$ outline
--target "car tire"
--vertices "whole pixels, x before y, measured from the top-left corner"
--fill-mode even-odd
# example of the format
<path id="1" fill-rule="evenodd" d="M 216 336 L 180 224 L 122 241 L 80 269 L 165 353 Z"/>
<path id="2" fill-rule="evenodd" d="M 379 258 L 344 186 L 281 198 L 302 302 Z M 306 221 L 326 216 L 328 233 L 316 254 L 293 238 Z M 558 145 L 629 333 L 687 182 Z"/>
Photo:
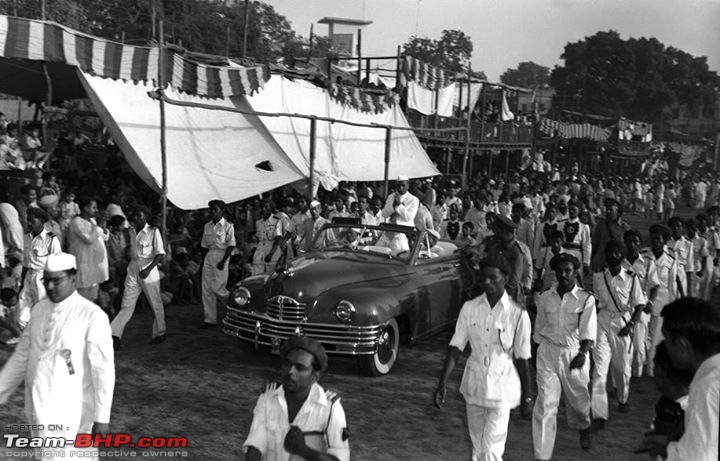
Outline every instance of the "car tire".
<path id="1" fill-rule="evenodd" d="M 380 336 L 378 350 L 372 355 L 359 356 L 359 365 L 364 374 L 375 377 L 385 375 L 389 373 L 397 359 L 399 350 L 400 330 L 397 322 L 394 318 L 388 321 Z"/>

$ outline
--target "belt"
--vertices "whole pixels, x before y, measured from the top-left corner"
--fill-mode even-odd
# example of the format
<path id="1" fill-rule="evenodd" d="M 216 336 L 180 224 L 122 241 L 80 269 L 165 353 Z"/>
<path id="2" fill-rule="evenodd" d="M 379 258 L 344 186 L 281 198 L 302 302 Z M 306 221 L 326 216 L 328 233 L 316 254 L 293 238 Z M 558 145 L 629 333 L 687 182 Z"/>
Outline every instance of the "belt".
<path id="1" fill-rule="evenodd" d="M 582 248 L 581 244 L 569 242 L 561 244 L 563 245 L 561 246 L 566 249 L 580 249 Z"/>

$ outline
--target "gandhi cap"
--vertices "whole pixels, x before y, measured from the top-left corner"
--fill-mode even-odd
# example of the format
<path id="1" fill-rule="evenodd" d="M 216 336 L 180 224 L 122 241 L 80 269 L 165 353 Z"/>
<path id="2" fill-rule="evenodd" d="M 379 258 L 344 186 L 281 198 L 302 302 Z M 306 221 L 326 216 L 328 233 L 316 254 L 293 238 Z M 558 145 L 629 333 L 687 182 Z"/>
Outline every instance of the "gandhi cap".
<path id="1" fill-rule="evenodd" d="M 42 196 L 38 200 L 38 205 L 43 208 L 50 208 L 58 204 L 59 199 L 58 195 L 54 194 L 47 194 Z"/>
<path id="2" fill-rule="evenodd" d="M 282 358 L 285 358 L 290 351 L 297 349 L 307 352 L 313 356 L 318 363 L 321 371 L 325 371 L 327 368 L 327 355 L 322 345 L 317 341 L 304 335 L 294 335 L 286 340 L 283 345 L 280 352 Z"/>
<path id="3" fill-rule="evenodd" d="M 409 177 L 405 175 L 399 175 L 397 179 L 397 181 L 409 181 Z"/>
<path id="4" fill-rule="evenodd" d="M 61 253 L 52 254 L 47 257 L 47 259 L 44 270 L 50 272 L 57 272 L 69 270 L 73 270 L 77 268 L 76 263 L 76 259 L 73 255 L 66 253 L 61 252 Z"/>

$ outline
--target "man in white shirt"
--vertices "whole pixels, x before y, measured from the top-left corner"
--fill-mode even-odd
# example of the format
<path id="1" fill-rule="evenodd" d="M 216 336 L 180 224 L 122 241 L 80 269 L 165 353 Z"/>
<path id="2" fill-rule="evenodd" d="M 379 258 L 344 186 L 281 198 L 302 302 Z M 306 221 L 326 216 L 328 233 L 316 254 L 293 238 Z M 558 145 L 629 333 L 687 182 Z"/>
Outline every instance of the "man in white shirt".
<path id="1" fill-rule="evenodd" d="M 593 275 L 593 290 L 598 303 L 598 327 L 596 343 L 592 352 L 595 365 L 592 376 L 592 413 L 598 428 L 604 427 L 608 417 L 608 404 L 606 387 L 608 370 L 612 372 L 615 386 L 617 390 L 618 411 L 625 413 L 629 411 L 628 399 L 629 395 L 633 349 L 631 334 L 647 301 L 638 277 L 632 270 L 622 269 L 622 262 L 625 257 L 624 245 L 619 241 L 611 239 L 605 246 L 604 255 L 607 266 Z"/>
<path id="2" fill-rule="evenodd" d="M 679 270 L 678 274 L 680 283 L 679 288 L 682 292 L 682 296 L 694 296 L 697 294 L 691 292 L 690 283 L 695 265 L 694 258 L 694 250 L 692 242 L 685 237 L 684 232 L 684 222 L 682 218 L 676 217 L 671 217 L 668 221 L 668 226 L 672 235 L 667 245 L 674 251 L 674 256 L 678 262 Z"/>
<path id="3" fill-rule="evenodd" d="M 693 373 L 684 421 L 685 430 L 679 441 L 668 443 L 666 436 L 649 436 L 646 442 L 652 456 L 660 456 L 669 461 L 717 461 L 720 457 L 720 308 L 705 301 L 695 298 L 683 298 L 666 306 L 662 312 L 664 345 L 674 367 Z"/>
<path id="4" fill-rule="evenodd" d="M 158 344 L 166 340 L 166 329 L 164 308 L 160 294 L 160 277 L 158 266 L 165 256 L 165 252 L 160 229 L 150 226 L 147 222 L 150 215 L 150 210 L 143 206 L 138 206 L 135 211 L 133 217 L 134 227 L 130 227 L 130 253 L 131 261 L 128 265 L 120 311 L 111 323 L 114 348 L 119 349 L 125 327 L 133 315 L 139 295 L 143 293 L 147 299 L 154 316 L 151 344 Z"/>
<path id="5" fill-rule="evenodd" d="M 504 287 L 511 270 L 508 262 L 501 258 L 486 258 L 480 264 L 480 277 L 485 293 L 466 302 L 461 309 L 445 360 L 440 381 L 434 395 L 435 405 L 440 409 L 444 403 L 448 380 L 463 350 L 470 343 L 472 351 L 467 361 L 460 389 L 465 399 L 469 431 L 473 446 L 473 460 L 501 460 L 504 452 L 508 428 L 510 410 L 520 404 L 522 417 L 529 420 L 532 410 L 530 360 L 530 340 L 531 330 L 529 317 L 525 309 L 511 299 Z"/>
<path id="6" fill-rule="evenodd" d="M 396 185 L 396 191 L 388 196 L 382 214 L 390 223 L 412 227 L 416 226 L 414 220 L 418 210 L 419 204 L 419 199 L 408 192 L 409 180 L 407 176 L 399 176 Z M 387 232 L 382 235 L 378 245 L 383 246 L 387 246 L 395 250 L 404 251 L 410 250 L 406 235 L 400 232 L 394 233 L 391 241 Z"/>
<path id="7" fill-rule="evenodd" d="M 48 297 L 34 306 L 32 318 L 21 337 L 15 351 L 0 372 L 0 404 L 7 402 L 16 387 L 25 380 L 25 408 L 32 437 L 62 437 L 72 442 L 79 433 L 108 434 L 115 378 L 114 356 L 108 317 L 99 307 L 78 294 L 75 287 L 76 264 L 74 256 L 64 253 L 49 255 L 44 270 L 44 282 Z M 98 459 L 97 449 L 81 449 L 67 443 L 64 448 L 33 448 L 43 453 L 41 458 L 81 456 L 85 459 Z"/>
<path id="8" fill-rule="evenodd" d="M 211 220 L 205 224 L 201 243 L 201 247 L 207 250 L 203 263 L 202 274 L 202 298 L 204 318 L 201 328 L 211 328 L 217 324 L 217 301 L 216 294 L 227 294 L 226 286 L 228 277 L 228 266 L 227 262 L 236 246 L 234 226 L 223 217 L 226 206 L 225 202 L 218 200 L 211 200 L 208 204 L 211 215 Z"/>
<path id="9" fill-rule="evenodd" d="M 537 303 L 537 315 L 533 340 L 540 345 L 537 352 L 537 382 L 538 394 L 533 413 L 533 441 L 535 460 L 550 460 L 552 457 L 557 427 L 557 413 L 561 395 L 565 395 L 568 425 L 579 432 L 581 449 L 588 451 L 591 446 L 590 394 L 588 389 L 590 364 L 589 353 L 597 335 L 597 319 L 594 296 L 575 284 L 581 264 L 575 256 L 561 252 L 552 258 L 550 265 L 556 276 L 558 284 L 539 295 Z"/>
<path id="10" fill-rule="evenodd" d="M 28 208 L 27 215 L 29 233 L 26 236 L 23 264 L 22 288 L 19 294 L 17 321 L 20 327 L 24 328 L 30 320 L 31 308 L 38 302 L 47 296 L 42 281 L 42 277 L 45 264 L 49 255 L 62 252 L 59 238 L 44 228 L 50 216 L 44 211 L 38 208 Z"/>
<path id="11" fill-rule="evenodd" d="M 253 418 L 249 434 L 243 445 L 247 461 L 287 461 L 296 459 L 336 461 L 346 461 L 350 460 L 349 436 L 344 410 L 336 393 L 323 389 L 317 382 L 327 367 L 327 356 L 322 346 L 316 341 L 305 336 L 296 335 L 288 339 L 281 348 L 282 368 L 282 385 L 271 384 L 259 398 L 253 412 Z"/>

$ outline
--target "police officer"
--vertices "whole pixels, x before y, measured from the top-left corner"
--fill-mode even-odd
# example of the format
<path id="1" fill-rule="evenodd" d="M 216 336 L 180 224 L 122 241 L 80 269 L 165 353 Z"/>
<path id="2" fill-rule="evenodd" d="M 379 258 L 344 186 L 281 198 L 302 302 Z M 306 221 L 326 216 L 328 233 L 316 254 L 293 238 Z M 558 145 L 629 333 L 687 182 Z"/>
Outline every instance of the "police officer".
<path id="1" fill-rule="evenodd" d="M 350 459 L 349 436 L 344 411 L 337 394 L 322 388 L 318 383 L 320 376 L 327 368 L 327 355 L 322 346 L 316 341 L 305 336 L 296 335 L 288 339 L 281 348 L 282 366 L 282 385 L 271 384 L 259 398 L 253 412 L 253 419 L 248 436 L 243 446 L 248 461 L 297 459 L 337 461 L 346 461 Z"/>
<path id="2" fill-rule="evenodd" d="M 487 257 L 504 259 L 508 263 L 510 270 L 508 274 L 506 288 L 509 295 L 517 302 L 525 306 L 526 296 L 531 291 L 533 275 L 532 262 L 529 249 L 523 248 L 523 244 L 515 238 L 516 223 L 502 214 L 498 214 L 493 222 L 494 235 L 487 239 L 485 251 Z"/>
<path id="3" fill-rule="evenodd" d="M 628 403 L 633 349 L 631 334 L 647 301 L 642 289 L 638 276 L 631 270 L 622 268 L 622 262 L 625 257 L 625 248 L 621 241 L 611 240 L 605 245 L 603 259 L 606 263 L 606 267 L 593 275 L 593 287 L 598 306 L 598 328 L 596 342 L 592 354 L 595 365 L 592 375 L 592 398 L 591 403 L 593 418 L 597 420 L 596 426 L 601 429 L 608 417 L 608 404 L 606 386 L 608 370 L 611 369 L 614 383 L 617 389 L 618 409 L 621 413 L 629 411 Z"/>
<path id="4" fill-rule="evenodd" d="M 533 413 L 533 443 L 535 458 L 539 460 L 548 460 L 552 458 L 556 432 L 556 419 L 561 393 L 565 395 L 568 426 L 580 431 L 580 445 L 585 451 L 591 448 L 589 376 L 590 362 L 588 355 L 597 335 L 597 317 L 594 298 L 591 293 L 577 286 L 576 279 L 581 266 L 577 257 L 567 253 L 560 253 L 551 258 L 550 267 L 556 272 L 557 284 L 540 294 L 537 303 L 537 315 L 533 340 L 540 345 L 537 352 L 537 382 L 538 394 Z"/>
<path id="5" fill-rule="evenodd" d="M 505 448 L 510 410 L 520 404 L 522 417 L 529 420 L 532 409 L 530 364 L 530 321 L 527 312 L 509 296 L 505 288 L 511 270 L 507 261 L 502 258 L 487 258 L 480 262 L 481 282 L 485 293 L 463 304 L 448 350 L 439 383 L 434 396 L 436 407 L 441 408 L 445 399 L 448 380 L 463 350 L 469 343 L 472 351 L 467 361 L 460 389 L 466 401 L 468 427 L 473 445 L 473 459 L 501 460 Z"/>
<path id="6" fill-rule="evenodd" d="M 228 266 L 227 262 L 236 244 L 233 224 L 224 219 L 223 215 L 226 207 L 225 202 L 218 200 L 211 200 L 208 204 L 211 215 L 211 220 L 205 224 L 201 243 L 201 247 L 207 250 L 204 260 L 202 271 L 202 298 L 204 317 L 202 328 L 214 327 L 217 323 L 217 303 L 216 294 L 225 294 L 228 275 Z"/>
<path id="7" fill-rule="evenodd" d="M 165 252 L 159 228 L 148 225 L 147 221 L 150 216 L 150 210 L 143 206 L 138 206 L 133 217 L 134 227 L 130 229 L 130 253 L 131 261 L 128 265 L 120 311 L 111 323 L 112 336 L 115 349 L 119 349 L 124 328 L 132 316 L 139 296 L 142 291 L 151 307 L 154 317 L 151 344 L 158 344 L 166 340 L 166 328 L 163 303 L 160 294 L 160 275 L 157 267 L 164 258 Z"/>

